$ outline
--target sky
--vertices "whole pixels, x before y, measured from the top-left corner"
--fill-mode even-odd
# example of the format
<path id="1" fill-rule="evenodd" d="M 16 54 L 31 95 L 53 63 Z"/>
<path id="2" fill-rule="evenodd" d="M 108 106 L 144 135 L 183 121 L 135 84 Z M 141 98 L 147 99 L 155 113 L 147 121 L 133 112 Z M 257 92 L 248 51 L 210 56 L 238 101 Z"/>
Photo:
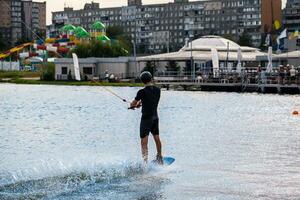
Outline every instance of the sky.
<path id="1" fill-rule="evenodd" d="M 85 3 L 89 3 L 92 1 L 90 0 L 33 0 L 35 1 L 42 2 L 46 1 L 47 3 L 47 24 L 51 24 L 51 16 L 52 18 L 51 12 L 58 11 L 62 11 L 64 7 L 64 5 L 71 7 L 75 9 L 82 9 Z M 113 7 L 126 6 L 127 4 L 127 0 L 93 0 L 94 2 L 98 2 L 100 3 L 100 7 Z M 173 2 L 173 0 L 142 0 L 143 4 L 147 4 L 164 3 Z M 285 5 L 286 1 L 287 0 L 282 0 L 283 5 Z M 194 0 L 189 0 L 192 1 L 196 1 Z"/>

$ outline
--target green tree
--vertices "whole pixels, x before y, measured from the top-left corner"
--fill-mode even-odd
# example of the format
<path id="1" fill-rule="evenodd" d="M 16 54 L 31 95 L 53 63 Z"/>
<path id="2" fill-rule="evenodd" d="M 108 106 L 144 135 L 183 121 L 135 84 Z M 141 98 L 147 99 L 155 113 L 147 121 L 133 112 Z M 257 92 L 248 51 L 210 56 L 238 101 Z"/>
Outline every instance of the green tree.
<path id="1" fill-rule="evenodd" d="M 125 34 L 123 28 L 119 26 L 108 26 L 106 30 L 106 35 L 111 39 L 116 41 L 127 50 L 127 51 L 132 52 L 133 46 L 132 42 L 132 38 L 128 35 Z"/>
<path id="2" fill-rule="evenodd" d="M 179 73 L 180 71 L 180 67 L 176 61 L 169 61 L 166 67 L 167 71 L 167 72 L 171 72 L 175 74 L 174 75 Z"/>
<path id="3" fill-rule="evenodd" d="M 129 52 L 121 43 L 117 42 L 113 43 L 114 42 L 103 42 L 95 40 L 93 40 L 88 43 L 83 43 L 79 44 L 69 53 L 69 57 L 72 57 L 72 53 L 76 53 L 79 58 L 96 57 L 111 57 L 128 56 Z"/>
<path id="4" fill-rule="evenodd" d="M 113 39 L 117 39 L 117 37 L 122 36 L 124 36 L 124 32 L 122 27 L 118 26 L 109 26 L 109 28 L 108 26 L 106 30 L 106 34 L 109 38 Z"/>
<path id="5" fill-rule="evenodd" d="M 156 71 L 155 62 L 151 61 L 147 61 L 146 64 L 146 65 L 143 70 L 144 71 L 148 71 L 153 75 L 154 75 Z"/>
<path id="6" fill-rule="evenodd" d="M 252 45 L 252 41 L 251 37 L 247 32 L 247 30 L 245 30 L 241 36 L 240 36 L 238 41 L 237 43 L 241 46 L 247 46 L 251 47 Z"/>
<path id="7" fill-rule="evenodd" d="M 122 35 L 124 36 L 119 36 L 117 37 L 117 41 L 119 41 L 119 44 L 124 48 L 130 53 L 131 52 L 132 54 L 133 48 L 133 43 L 130 41 L 132 41 L 131 37 L 127 35 Z"/>

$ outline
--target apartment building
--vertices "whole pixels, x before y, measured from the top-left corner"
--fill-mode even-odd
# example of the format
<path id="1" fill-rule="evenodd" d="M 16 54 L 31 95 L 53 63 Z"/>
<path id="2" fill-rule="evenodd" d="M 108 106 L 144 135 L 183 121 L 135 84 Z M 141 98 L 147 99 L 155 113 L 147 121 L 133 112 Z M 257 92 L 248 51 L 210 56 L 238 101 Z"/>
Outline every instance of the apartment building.
<path id="1" fill-rule="evenodd" d="M 43 35 L 46 31 L 46 2 L 37 2 L 17 0 L 0 0 L 1 7 L 0 8 L 1 15 L 0 16 L 0 32 L 4 40 L 7 44 L 7 46 L 14 46 L 17 41 L 21 39 L 33 40 L 37 37 L 33 32 Z"/>
<path id="2" fill-rule="evenodd" d="M 0 19 L 0 33 L 3 40 L 3 42 L 5 42 L 8 46 L 8 41 L 10 41 L 11 33 L 11 14 L 10 16 L 11 11 L 10 0 L 0 0 L 0 4 L 3 6 L 0 6 L 0 14 L 1 12 Z"/>
<path id="3" fill-rule="evenodd" d="M 283 22 L 284 26 L 288 29 L 288 32 L 294 32 L 298 30 L 300 30 L 300 0 L 287 0 L 286 7 L 283 11 Z"/>
<path id="4" fill-rule="evenodd" d="M 254 46 L 259 46 L 261 42 L 262 27 L 262 19 L 261 6 L 267 0 L 215 0 L 197 1 L 189 2 L 189 0 L 174 0 L 174 2 L 165 4 L 159 4 L 143 5 L 141 0 L 128 0 L 128 6 L 109 8 L 100 8 L 98 4 L 92 2 L 80 10 L 73 10 L 73 8 L 66 8 L 60 12 L 53 12 L 52 19 L 54 30 L 58 30 L 63 25 L 69 23 L 76 25 L 81 25 L 89 31 L 93 22 L 98 20 L 109 26 L 119 26 L 123 28 L 126 34 L 128 34 L 136 44 L 138 53 L 155 53 L 164 52 L 168 50 L 173 51 L 180 49 L 187 41 L 205 35 L 214 35 L 227 36 L 237 40 L 245 32 L 250 35 Z"/>

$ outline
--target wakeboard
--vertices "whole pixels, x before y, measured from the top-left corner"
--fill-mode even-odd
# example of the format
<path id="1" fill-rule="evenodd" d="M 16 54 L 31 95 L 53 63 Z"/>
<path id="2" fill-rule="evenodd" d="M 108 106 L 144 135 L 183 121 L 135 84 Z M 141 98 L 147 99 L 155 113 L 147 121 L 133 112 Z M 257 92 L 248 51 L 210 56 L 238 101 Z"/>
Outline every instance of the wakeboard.
<path id="1" fill-rule="evenodd" d="M 169 166 L 175 162 L 175 158 L 169 157 L 163 157 L 163 166 Z M 158 160 L 154 160 L 150 163 L 157 165 L 159 165 L 157 161 Z"/>

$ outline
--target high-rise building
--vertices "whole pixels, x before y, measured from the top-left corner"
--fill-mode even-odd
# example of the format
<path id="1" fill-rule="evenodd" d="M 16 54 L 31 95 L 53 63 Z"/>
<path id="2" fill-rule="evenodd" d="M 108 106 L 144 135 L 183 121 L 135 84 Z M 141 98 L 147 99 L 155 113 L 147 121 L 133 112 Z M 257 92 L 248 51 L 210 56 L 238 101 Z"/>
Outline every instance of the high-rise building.
<path id="1" fill-rule="evenodd" d="M 0 19 L 0 32 L 2 40 L 7 44 L 5 45 L 9 45 L 9 42 L 11 38 L 11 16 L 10 12 L 11 12 L 10 0 L 0 0 L 0 14 L 1 12 Z"/>
<path id="2" fill-rule="evenodd" d="M 42 37 L 46 35 L 46 2 L 38 2 L 26 1 L 22 1 L 22 19 L 24 23 L 22 23 L 22 37 L 25 39 L 31 40 L 33 39 L 37 39 L 37 36 Z"/>
<path id="3" fill-rule="evenodd" d="M 46 31 L 46 2 L 41 3 L 37 2 L 17 0 L 0 0 L 0 6 L 1 4 L 0 11 L 1 12 L 0 19 L 0 32 L 4 40 L 7 44 L 7 46 L 14 46 L 16 42 L 22 39 L 27 40 L 31 40 L 36 39 L 36 34 L 45 35 Z"/>
<path id="4" fill-rule="evenodd" d="M 45 36 L 46 34 L 46 2 L 33 2 L 33 24 L 34 31 L 41 35 L 41 36 Z"/>
<path id="5" fill-rule="evenodd" d="M 288 30 L 288 32 L 293 32 L 297 30 L 299 30 L 300 32 L 300 0 L 287 0 L 286 7 L 283 12 L 283 23 Z"/>
<path id="6" fill-rule="evenodd" d="M 157 53 L 168 50 L 173 51 L 180 49 L 187 41 L 201 36 L 210 34 L 224 36 L 237 40 L 243 33 L 247 33 L 251 39 L 254 46 L 259 46 L 261 42 L 261 29 L 262 21 L 261 4 L 263 0 L 210 0 L 189 2 L 188 0 L 174 0 L 174 3 L 160 4 L 142 5 L 141 0 L 128 0 L 128 6 L 109 8 L 103 8 L 91 9 L 86 7 L 80 10 L 74 10 L 71 8 L 67 8 L 63 11 L 57 12 L 53 12 L 52 19 L 52 29 L 57 30 L 64 24 L 69 23 L 82 26 L 89 31 L 93 22 L 100 21 L 107 26 L 119 26 L 123 28 L 124 32 L 132 38 L 132 42 L 135 42 L 139 53 Z"/>
<path id="7" fill-rule="evenodd" d="M 12 0 L 11 3 L 11 32 L 10 45 L 13 46 L 18 40 L 22 38 L 22 4 L 21 0 Z"/>

